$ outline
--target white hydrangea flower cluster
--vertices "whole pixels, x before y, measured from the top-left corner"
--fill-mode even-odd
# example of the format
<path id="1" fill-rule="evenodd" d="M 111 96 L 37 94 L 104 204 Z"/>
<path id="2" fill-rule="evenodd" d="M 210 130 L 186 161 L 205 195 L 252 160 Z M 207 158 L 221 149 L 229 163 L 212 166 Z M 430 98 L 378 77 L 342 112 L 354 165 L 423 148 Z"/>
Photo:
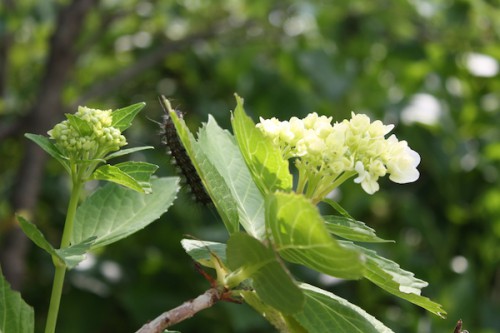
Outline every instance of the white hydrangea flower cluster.
<path id="1" fill-rule="evenodd" d="M 112 111 L 95 109 L 79 106 L 77 112 L 73 115 L 87 124 L 80 126 L 77 121 L 65 120 L 55 126 L 52 130 L 48 131 L 50 138 L 55 140 L 56 145 L 68 158 L 76 160 L 89 160 L 101 158 L 111 151 L 115 151 L 127 144 L 126 139 L 121 133 L 119 129 L 112 127 Z"/>
<path id="2" fill-rule="evenodd" d="M 372 194 L 379 190 L 378 178 L 389 174 L 391 180 L 398 183 L 406 183 L 415 181 L 420 175 L 416 168 L 420 161 L 420 156 L 414 151 L 410 149 L 406 141 L 399 141 L 394 134 L 386 139 L 385 135 L 393 129 L 394 125 L 385 125 L 380 121 L 371 122 L 369 117 L 365 115 L 352 113 L 351 119 L 332 124 L 332 118 L 312 113 L 303 119 L 293 117 L 288 121 L 280 121 L 276 118 L 266 119 L 261 118 L 257 126 L 281 151 L 285 159 L 295 158 L 295 164 L 299 171 L 299 179 L 297 189 L 299 193 L 305 192 L 306 196 L 320 200 L 345 180 L 357 174 L 354 181 L 360 184 L 367 193 Z"/>

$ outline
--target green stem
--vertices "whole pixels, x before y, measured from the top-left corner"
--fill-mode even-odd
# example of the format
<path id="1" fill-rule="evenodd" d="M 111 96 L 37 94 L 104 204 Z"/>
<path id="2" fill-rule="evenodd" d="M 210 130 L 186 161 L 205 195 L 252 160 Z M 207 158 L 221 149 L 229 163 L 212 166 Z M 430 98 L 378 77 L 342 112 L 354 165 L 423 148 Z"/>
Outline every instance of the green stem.
<path id="1" fill-rule="evenodd" d="M 313 200 L 312 200 L 314 204 L 316 204 L 322 200 L 327 195 L 333 190 L 342 184 L 342 183 L 357 173 L 353 171 L 345 171 L 341 176 L 337 177 L 335 177 L 335 179 L 331 184 L 329 180 L 325 180 L 325 184 L 329 184 L 329 185 L 316 189 L 318 190 L 312 195 Z"/>
<path id="2" fill-rule="evenodd" d="M 57 261 L 53 261 L 56 262 L 55 273 L 52 290 L 48 315 L 45 329 L 45 333 L 54 333 L 55 331 L 58 314 L 66 270 L 66 266 L 57 263 Z M 73 179 L 73 185 L 65 223 L 61 243 L 61 248 L 69 247 L 72 233 L 74 219 L 80 196 L 80 194 L 83 184 L 80 180 Z"/>

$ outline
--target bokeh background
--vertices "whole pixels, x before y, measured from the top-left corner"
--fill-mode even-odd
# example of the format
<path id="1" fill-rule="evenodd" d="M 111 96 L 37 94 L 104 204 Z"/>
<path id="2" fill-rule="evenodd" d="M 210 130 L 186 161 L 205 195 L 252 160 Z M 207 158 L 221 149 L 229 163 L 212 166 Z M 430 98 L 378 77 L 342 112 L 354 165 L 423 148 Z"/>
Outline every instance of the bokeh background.
<path id="1" fill-rule="evenodd" d="M 68 181 L 61 167 L 23 137 L 24 132 L 44 133 L 79 105 L 108 109 L 143 101 L 148 104 L 126 133 L 130 146 L 152 145 L 158 148 L 132 157 L 159 164 L 159 175 L 176 175 L 160 144 L 158 124 L 163 115 L 156 97 L 161 93 L 172 99 L 175 106 L 186 112 L 186 119 L 193 132 L 211 113 L 223 127 L 229 128 L 230 110 L 235 107 L 234 92 L 245 98 L 246 111 L 253 117 L 303 117 L 312 110 L 340 121 L 355 111 L 396 125 L 395 133 L 422 156 L 420 180 L 404 186 L 382 181 L 380 191 L 370 197 L 351 181 L 343 185 L 336 198 L 353 216 L 376 229 L 380 237 L 397 241 L 375 247 L 382 253 L 431 284 L 422 293 L 445 306 L 449 318 L 442 320 L 407 302 L 395 298 L 365 281 L 337 281 L 295 268 L 300 277 L 344 297 L 368 311 L 397 332 L 452 332 L 458 318 L 464 320 L 464 328 L 474 333 L 500 332 L 500 93 L 499 67 L 500 3 L 494 0 L 435 0 L 285 1 L 232 0 L 216 1 L 188 0 L 1 0 L 0 16 L 0 255 L 3 272 L 36 310 L 37 332 L 42 332 L 54 272 L 49 256 L 28 242 L 16 225 L 12 215 L 19 210 L 31 216 L 52 243 L 58 245 L 68 196 Z M 59 332 L 132 332 L 159 313 L 200 294 L 209 287 L 178 243 L 187 234 L 203 239 L 224 241 L 227 236 L 213 209 L 198 206 L 184 191 L 164 217 L 134 236 L 92 254 L 86 262 L 67 275 L 58 328 Z M 246 305 L 219 304 L 174 328 L 184 332 L 274 332 L 273 328 Z"/>

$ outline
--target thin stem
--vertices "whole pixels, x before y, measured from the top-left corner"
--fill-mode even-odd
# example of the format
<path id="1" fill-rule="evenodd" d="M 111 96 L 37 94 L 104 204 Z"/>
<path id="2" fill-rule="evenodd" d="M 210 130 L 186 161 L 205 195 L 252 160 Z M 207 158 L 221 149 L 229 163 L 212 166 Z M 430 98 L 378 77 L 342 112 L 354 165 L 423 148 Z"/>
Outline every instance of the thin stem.
<path id="1" fill-rule="evenodd" d="M 298 178 L 298 182 L 297 186 L 296 193 L 303 193 L 307 180 L 306 172 L 304 167 L 298 167 L 299 174 Z"/>
<path id="2" fill-rule="evenodd" d="M 45 333 L 54 333 L 56 326 L 63 286 L 66 269 L 65 265 L 56 264 L 53 285 L 50 302 L 45 331 Z M 79 179 L 73 179 L 73 185 L 65 223 L 61 243 L 61 248 L 67 248 L 70 244 L 71 236 L 73 228 L 73 224 L 80 195 L 83 184 Z"/>
<path id="3" fill-rule="evenodd" d="M 335 178 L 332 183 L 327 186 L 319 188 L 317 190 L 314 194 L 312 198 L 313 198 L 313 203 L 316 204 L 319 202 L 327 195 L 333 190 L 339 186 L 345 181 L 355 175 L 355 171 L 346 171 L 340 176 Z M 328 180 L 324 182 L 328 185 L 329 181 L 330 180 Z"/>

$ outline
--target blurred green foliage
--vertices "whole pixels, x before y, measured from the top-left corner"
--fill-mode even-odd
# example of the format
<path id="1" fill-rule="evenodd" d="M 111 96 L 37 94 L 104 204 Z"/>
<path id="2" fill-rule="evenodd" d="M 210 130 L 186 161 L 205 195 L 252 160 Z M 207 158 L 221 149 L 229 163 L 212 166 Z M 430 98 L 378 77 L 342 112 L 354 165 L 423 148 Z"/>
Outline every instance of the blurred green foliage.
<path id="1" fill-rule="evenodd" d="M 230 110 L 235 107 L 233 92 L 245 98 L 246 110 L 257 120 L 258 116 L 285 119 L 315 111 L 341 121 L 353 110 L 396 125 L 395 133 L 422 156 L 420 180 L 404 186 L 381 182 L 381 191 L 370 197 L 349 181 L 336 195 L 351 215 L 376 229 L 379 237 L 396 240 L 396 244 L 377 245 L 377 250 L 430 283 L 423 294 L 444 305 L 449 317 L 444 321 L 365 282 L 330 281 L 306 271 L 298 273 L 311 284 L 321 284 L 377 317 L 396 332 L 452 332 L 457 319 L 463 319 L 465 329 L 475 333 L 500 332 L 500 128 L 500 90 L 499 69 L 500 47 L 500 3 L 494 0 L 322 1 L 260 1 L 238 0 L 214 1 L 100 0 L 87 18 L 83 32 L 73 43 L 79 51 L 76 65 L 61 98 L 71 113 L 82 103 L 90 107 L 109 108 L 145 101 L 146 108 L 128 132 L 130 146 L 153 145 L 159 149 L 140 153 L 138 157 L 160 165 L 159 175 L 175 174 L 159 142 L 157 121 L 163 116 L 156 97 L 163 93 L 179 107 L 193 130 L 212 113 L 222 127 L 229 128 Z M 57 330 L 64 332 L 136 331 L 146 320 L 203 292 L 210 285 L 195 269 L 179 243 L 184 234 L 215 241 L 227 239 L 222 223 L 213 209 L 197 206 L 185 193 L 162 219 L 141 232 L 94 255 L 88 266 L 69 273 Z M 36 99 L 58 11 L 69 1 L 22 0 L 0 6 L 0 39 L 9 38 L 7 69 L 0 104 L 2 127 L 21 121 Z M 175 328 L 184 332 L 273 332 L 272 328 L 246 305 L 218 304 Z M 55 161 L 48 162 L 34 220 L 54 244 L 58 243 L 67 197 L 67 181 Z M 35 307 L 38 333 L 43 326 L 53 272 L 49 257 L 33 246 L 27 259 L 29 269 L 22 296 Z M 13 189 L 13 179 L 21 159 L 21 136 L 0 141 L 0 194 L 5 199 Z M 5 221 L 12 212 L 4 199 L 0 204 L 0 221 Z"/>

